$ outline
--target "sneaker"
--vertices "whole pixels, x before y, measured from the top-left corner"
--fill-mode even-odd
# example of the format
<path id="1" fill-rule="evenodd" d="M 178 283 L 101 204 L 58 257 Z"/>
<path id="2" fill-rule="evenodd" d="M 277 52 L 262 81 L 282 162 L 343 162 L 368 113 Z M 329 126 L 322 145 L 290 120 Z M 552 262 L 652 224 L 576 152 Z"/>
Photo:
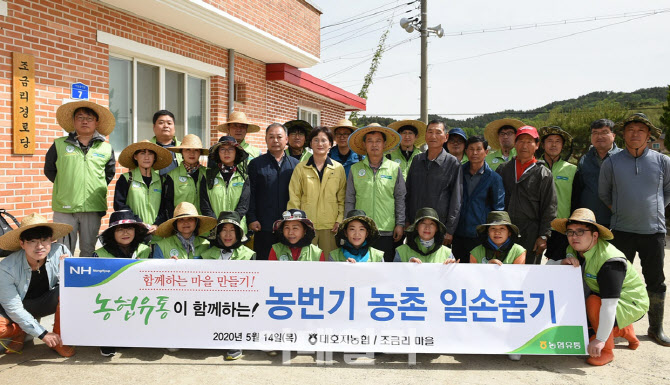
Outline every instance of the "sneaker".
<path id="1" fill-rule="evenodd" d="M 116 349 L 113 347 L 100 347 L 100 352 L 103 357 L 111 357 L 115 356 L 116 353 Z"/>
<path id="2" fill-rule="evenodd" d="M 519 354 L 512 354 L 508 355 L 509 359 L 513 361 L 519 361 L 521 359 L 521 355 Z"/>
<path id="3" fill-rule="evenodd" d="M 225 355 L 225 360 L 230 360 L 228 361 L 235 360 L 236 360 L 242 357 L 242 350 L 236 349 L 238 350 L 228 350 Z"/>

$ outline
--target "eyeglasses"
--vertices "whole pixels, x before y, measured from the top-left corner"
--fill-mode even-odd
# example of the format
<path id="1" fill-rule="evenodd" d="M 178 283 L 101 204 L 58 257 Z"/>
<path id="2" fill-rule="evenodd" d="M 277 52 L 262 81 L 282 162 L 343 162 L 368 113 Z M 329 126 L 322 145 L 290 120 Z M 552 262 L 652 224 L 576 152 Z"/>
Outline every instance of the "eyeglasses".
<path id="1" fill-rule="evenodd" d="M 297 131 L 289 133 L 289 136 L 296 137 L 300 136 L 304 137 L 305 135 L 305 133 L 300 131 Z"/>
<path id="2" fill-rule="evenodd" d="M 43 239 L 36 239 L 25 241 L 25 242 L 29 247 L 34 248 L 38 246 L 39 245 L 46 246 L 52 243 L 54 239 L 50 238 L 47 238 Z"/>
<path id="3" fill-rule="evenodd" d="M 592 230 L 584 229 L 579 229 L 577 230 L 567 230 L 566 232 L 566 236 L 569 237 L 575 236 L 579 237 L 583 236 L 585 232 L 588 232 Z"/>
<path id="4" fill-rule="evenodd" d="M 604 131 L 593 131 L 591 132 L 591 136 L 597 136 L 595 137 L 601 136 L 599 137 L 607 136 L 611 135 L 613 131 L 607 130 Z"/>
<path id="5" fill-rule="evenodd" d="M 227 153 L 231 153 L 236 152 L 236 149 L 234 148 L 228 148 L 220 147 L 219 150 L 219 152 Z"/>
<path id="6" fill-rule="evenodd" d="M 336 137 L 345 138 L 349 136 L 351 134 L 349 133 L 335 133 L 335 135 Z"/>
<path id="7" fill-rule="evenodd" d="M 312 139 L 312 143 L 317 143 L 315 144 L 324 143 L 329 143 L 331 142 L 327 139 L 319 139 L 315 137 L 315 138 Z"/>
<path id="8" fill-rule="evenodd" d="M 506 137 L 509 136 L 514 136 L 515 134 L 515 132 L 513 131 L 503 131 L 498 134 L 498 136 Z"/>
<path id="9" fill-rule="evenodd" d="M 92 116 L 79 115 L 75 117 L 75 121 L 76 120 L 80 122 L 92 122 L 96 120 L 96 118 Z"/>
<path id="10" fill-rule="evenodd" d="M 131 226 L 120 226 L 115 229 L 115 232 L 119 232 L 120 233 L 124 232 L 126 233 L 130 233 L 135 231 L 135 228 Z"/>

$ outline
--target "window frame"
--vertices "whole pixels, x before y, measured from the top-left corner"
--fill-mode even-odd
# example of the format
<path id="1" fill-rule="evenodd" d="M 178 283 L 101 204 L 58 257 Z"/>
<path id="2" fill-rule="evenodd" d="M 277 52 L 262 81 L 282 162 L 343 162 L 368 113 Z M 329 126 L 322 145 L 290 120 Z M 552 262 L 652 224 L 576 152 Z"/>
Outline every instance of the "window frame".
<path id="1" fill-rule="evenodd" d="M 317 123 L 313 124 L 314 127 L 322 125 L 321 124 L 321 111 L 317 109 L 298 105 L 297 110 L 297 119 L 301 119 L 301 112 L 304 111 L 309 112 L 309 113 L 317 116 Z M 311 125 L 312 125 L 312 124 L 311 120 L 307 122 Z"/>

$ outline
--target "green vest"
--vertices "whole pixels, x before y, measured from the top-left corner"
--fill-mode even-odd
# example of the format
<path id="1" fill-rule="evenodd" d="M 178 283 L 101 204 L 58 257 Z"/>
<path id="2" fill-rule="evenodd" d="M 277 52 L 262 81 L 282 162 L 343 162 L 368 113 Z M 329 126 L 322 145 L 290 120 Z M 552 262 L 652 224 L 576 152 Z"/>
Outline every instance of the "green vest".
<path id="1" fill-rule="evenodd" d="M 235 211 L 242 193 L 245 180 L 236 170 L 227 185 L 219 172 L 217 173 L 213 183 L 212 189 L 208 189 L 207 192 L 211 207 L 216 217 L 223 211 Z M 240 224 L 245 235 L 247 231 L 246 217 L 243 217 Z"/>
<path id="2" fill-rule="evenodd" d="M 201 179 L 205 177 L 205 167 L 198 167 L 197 180 L 194 180 L 188 173 L 185 168 L 183 163 L 176 168 L 170 171 L 168 174 L 171 178 L 173 182 L 174 194 L 174 208 L 181 202 L 188 202 L 193 204 L 197 209 L 199 214 L 201 214 L 199 191 Z"/>
<path id="3" fill-rule="evenodd" d="M 467 156 L 467 155 L 464 154 L 462 159 L 461 160 L 461 164 L 464 164 L 468 162 L 469 160 Z"/>
<path id="4" fill-rule="evenodd" d="M 384 262 L 383 255 L 384 257 L 384 252 L 371 247 L 368 249 L 370 254 L 369 258 L 367 262 Z M 346 262 L 347 260 L 343 253 L 343 249 L 340 247 L 330 252 L 330 256 L 333 262 Z"/>
<path id="5" fill-rule="evenodd" d="M 424 256 L 411 249 L 407 244 L 404 244 L 395 249 L 400 257 L 402 262 L 408 262 L 412 258 L 416 258 L 420 259 L 424 263 L 443 263 L 451 257 L 452 255 L 451 249 L 445 246 L 440 246 L 437 250 L 432 253 L 428 255 Z M 419 245 L 419 247 L 423 249 L 423 246 Z M 408 242 L 410 241 L 408 238 Z"/>
<path id="6" fill-rule="evenodd" d="M 311 244 L 302 248 L 298 261 L 320 261 L 322 250 L 315 245 Z M 293 261 L 292 253 L 289 247 L 281 243 L 276 243 L 272 245 L 272 248 L 275 252 L 278 261 Z"/>
<path id="7" fill-rule="evenodd" d="M 196 236 L 194 242 L 195 253 L 192 255 L 187 254 L 182 245 L 181 242 L 176 235 L 172 235 L 172 236 L 155 241 L 156 246 L 160 248 L 163 254 L 163 258 L 168 259 L 175 256 L 179 259 L 202 259 L 202 255 L 209 247 L 209 241 L 204 238 Z"/>
<path id="8" fill-rule="evenodd" d="M 504 264 L 513 264 L 515 259 L 526 251 L 521 245 L 515 243 L 510 249 L 506 257 L 502 262 Z M 488 263 L 491 261 L 486 256 L 486 249 L 483 245 L 479 245 L 470 252 L 472 256 L 474 256 L 478 264 L 479 263 Z"/>
<path id="9" fill-rule="evenodd" d="M 56 212 L 68 213 L 87 212 L 107 212 L 107 196 L 108 188 L 106 178 L 105 167 L 112 155 L 112 148 L 109 143 L 102 141 L 95 141 L 86 154 L 77 146 L 66 142 L 67 136 L 55 140 L 57 156 L 56 166 L 57 172 L 52 191 L 52 210 Z"/>
<path id="10" fill-rule="evenodd" d="M 556 190 L 557 202 L 557 207 L 556 218 L 568 218 L 571 213 L 571 199 L 574 177 L 578 167 L 561 159 L 552 165 L 551 170 Z"/>
<path id="11" fill-rule="evenodd" d="M 181 165 L 183 161 L 183 157 L 181 153 L 174 153 L 174 155 L 179 165 Z M 162 146 L 161 145 L 157 143 L 157 140 L 155 136 L 149 141 L 151 142 L 160 146 Z M 173 138 L 174 142 L 175 142 L 175 146 L 180 146 L 181 144 L 181 142 L 175 138 Z"/>
<path id="12" fill-rule="evenodd" d="M 419 148 L 415 147 L 408 162 L 401 152 L 400 146 L 395 149 L 389 153 L 388 153 L 387 157 L 392 161 L 398 164 L 402 171 L 403 177 L 406 181 L 409 169 L 414 158 L 419 154 L 421 154 L 421 150 Z"/>
<path id="13" fill-rule="evenodd" d="M 242 140 L 239 144 L 239 145 L 249 156 L 246 161 L 249 161 L 260 156 L 260 151 L 256 148 L 248 143 L 244 140 Z"/>
<path id="14" fill-rule="evenodd" d="M 641 318 L 646 313 L 649 308 L 649 300 L 644 283 L 631 263 L 625 257 L 625 255 L 614 246 L 608 242 L 598 238 L 596 245 L 591 249 L 584 253 L 585 260 L 584 273 L 584 280 L 592 291 L 596 293 L 600 293 L 597 276 L 603 264 L 609 260 L 614 259 L 618 259 L 626 263 L 627 269 L 616 311 L 616 318 L 617 326 L 622 329 Z M 570 245 L 567 250 L 567 257 L 575 257 L 578 255 Z"/>
<path id="15" fill-rule="evenodd" d="M 158 171 L 152 169 L 152 180 L 150 186 L 145 185 L 139 166 L 130 173 L 123 174 L 125 178 L 129 181 L 128 193 L 126 199 L 126 204 L 130 207 L 134 214 L 138 215 L 145 224 L 153 224 L 156 220 L 160 207 L 162 195 L 162 186 L 160 177 Z M 132 172 L 132 182 L 129 177 Z"/>
<path id="16" fill-rule="evenodd" d="M 503 163 L 509 160 L 513 157 L 517 155 L 515 147 L 510 150 L 508 159 L 506 160 L 502 157 L 502 153 L 500 149 L 496 150 L 490 151 L 488 155 L 486 156 L 485 161 L 489 166 L 494 171 Z"/>
<path id="17" fill-rule="evenodd" d="M 309 159 L 312 155 L 312 153 L 305 148 L 303 148 L 301 158 L 300 156 L 299 162 L 305 161 Z M 288 156 L 293 157 L 291 153 L 289 148 L 288 147 L 285 151 L 285 154 Z"/>
<path id="18" fill-rule="evenodd" d="M 133 254 L 131 258 L 134 259 L 146 259 L 150 256 L 151 248 L 147 245 L 140 243 L 137 249 Z M 102 247 L 94 251 L 99 258 L 115 258 L 116 256 L 112 254 L 103 247 Z"/>
<path id="19" fill-rule="evenodd" d="M 379 170 L 375 175 L 369 165 L 369 157 L 352 165 L 350 172 L 352 176 L 356 193 L 356 200 L 355 209 L 362 210 L 376 222 L 379 231 L 393 231 L 395 224 L 395 204 L 394 191 L 398 175 L 399 165 L 395 162 L 391 161 L 384 157 Z"/>
<path id="20" fill-rule="evenodd" d="M 255 259 L 256 255 L 254 251 L 243 245 L 242 245 L 236 249 L 232 250 L 232 254 L 229 260 L 250 260 Z M 202 253 L 202 259 L 209 259 L 218 260 L 220 257 L 221 249 L 213 246 Z"/>

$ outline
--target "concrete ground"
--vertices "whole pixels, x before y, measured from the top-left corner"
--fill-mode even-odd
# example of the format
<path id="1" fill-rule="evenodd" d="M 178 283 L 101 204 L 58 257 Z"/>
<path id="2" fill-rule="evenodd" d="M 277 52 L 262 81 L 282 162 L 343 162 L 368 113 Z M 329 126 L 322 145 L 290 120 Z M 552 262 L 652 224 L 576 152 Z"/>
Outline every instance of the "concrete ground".
<path id="1" fill-rule="evenodd" d="M 78 347 L 76 356 L 69 358 L 61 358 L 40 341 L 28 342 L 22 354 L 0 354 L 0 376 L 4 381 L 25 384 L 108 384 L 134 383 L 149 384 L 207 384 L 230 383 L 283 384 L 362 383 L 374 381 L 381 384 L 434 383 L 480 384 L 484 383 L 511 384 L 670 384 L 670 348 L 662 347 L 650 341 L 646 334 L 648 322 L 646 317 L 634 324 L 641 343 L 637 351 L 627 350 L 625 340 L 616 340 L 615 361 L 604 367 L 592 367 L 584 363 L 584 357 L 568 356 L 526 356 L 516 363 L 505 356 L 481 355 L 444 355 L 418 354 L 415 365 L 408 364 L 408 355 L 377 355 L 376 359 L 364 358 L 350 359 L 341 353 L 334 353 L 331 359 L 313 354 L 292 354 L 288 361 L 281 356 L 269 357 L 265 352 L 247 351 L 241 360 L 230 362 L 223 361 L 222 351 L 210 350 L 182 350 L 171 353 L 164 349 L 120 349 L 114 358 L 103 358 L 95 347 Z M 665 330 L 670 333 L 670 298 L 666 306 Z M 52 319 L 42 319 L 42 325 L 52 325 Z M 670 278 L 670 269 L 666 262 L 665 276 Z M 636 260 L 635 266 L 640 272 L 640 267 Z M 670 250 L 666 247 L 666 257 Z"/>

